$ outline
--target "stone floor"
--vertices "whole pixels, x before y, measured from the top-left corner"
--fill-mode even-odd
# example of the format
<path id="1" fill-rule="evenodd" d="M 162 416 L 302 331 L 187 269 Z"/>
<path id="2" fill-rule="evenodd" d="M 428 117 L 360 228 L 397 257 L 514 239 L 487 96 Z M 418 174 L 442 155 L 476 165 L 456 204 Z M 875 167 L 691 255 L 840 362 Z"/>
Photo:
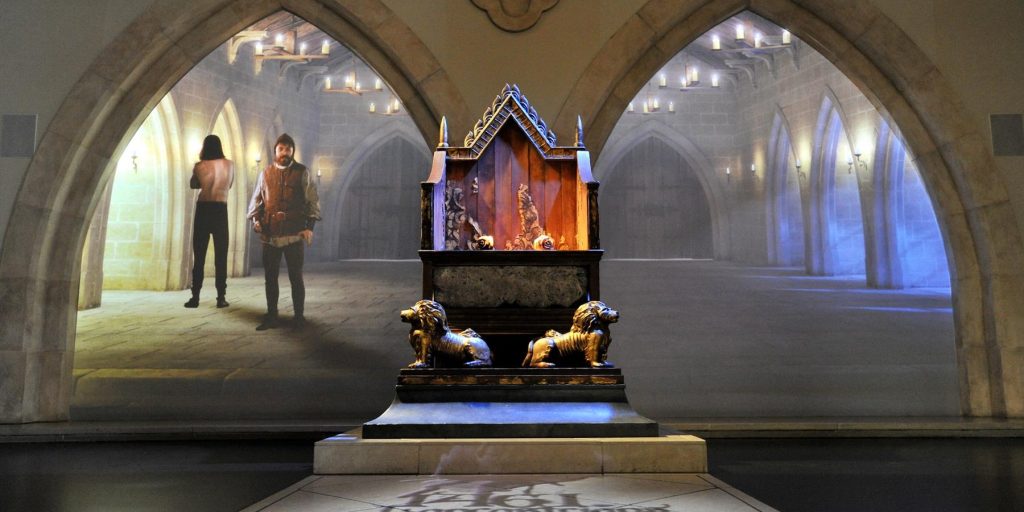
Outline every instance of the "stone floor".
<path id="1" fill-rule="evenodd" d="M 746 417 L 958 417 L 958 395 L 949 289 L 875 290 L 864 287 L 862 278 L 810 277 L 798 269 L 750 267 L 723 262 L 680 260 L 602 262 L 602 298 L 623 315 L 614 328 L 610 359 L 623 369 L 631 402 L 640 413 L 659 420 Z M 397 370 L 413 359 L 398 312 L 418 299 L 421 267 L 418 261 L 347 261 L 307 265 L 307 328 L 298 331 L 285 327 L 260 333 L 254 330 L 265 308 L 262 276 L 229 279 L 229 309 L 215 309 L 211 290 L 197 310 L 182 308 L 188 292 L 106 291 L 101 308 L 79 312 L 72 419 L 131 421 L 165 420 L 326 419 L 356 425 L 382 412 L 391 400 Z M 281 315 L 291 316 L 288 282 L 282 277 Z"/>
<path id="2" fill-rule="evenodd" d="M 750 497 L 708 474 L 643 474 L 553 475 L 533 475 L 425 476 L 312 476 L 248 508 L 243 512 L 288 512 L 405 511 L 410 512 L 450 510 L 455 511 L 475 510 L 500 511 L 523 510 L 553 512 L 614 511 L 650 512 L 673 511 L 708 512 L 768 512 L 776 510 Z"/>

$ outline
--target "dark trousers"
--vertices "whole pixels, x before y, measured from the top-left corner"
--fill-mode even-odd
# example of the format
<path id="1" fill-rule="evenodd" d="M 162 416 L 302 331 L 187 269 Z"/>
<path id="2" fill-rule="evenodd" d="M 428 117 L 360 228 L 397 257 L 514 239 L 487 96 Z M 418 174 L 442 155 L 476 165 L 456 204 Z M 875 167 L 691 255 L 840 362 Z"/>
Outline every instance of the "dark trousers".
<path id="1" fill-rule="evenodd" d="M 203 285 L 205 261 L 210 237 L 212 235 L 214 244 L 215 264 L 215 282 L 218 296 L 223 297 L 226 291 L 228 240 L 228 223 L 227 204 L 218 202 L 197 202 L 193 233 L 193 246 L 194 262 L 192 272 L 192 294 L 197 297 Z"/>
<path id="2" fill-rule="evenodd" d="M 276 314 L 279 295 L 278 281 L 280 264 L 282 255 L 286 261 L 291 290 L 294 312 L 295 316 L 302 316 L 304 311 L 304 302 L 305 292 L 302 271 L 304 260 L 304 241 L 300 240 L 283 247 L 275 247 L 269 244 L 262 244 L 262 258 L 265 275 L 265 287 L 268 313 Z"/>

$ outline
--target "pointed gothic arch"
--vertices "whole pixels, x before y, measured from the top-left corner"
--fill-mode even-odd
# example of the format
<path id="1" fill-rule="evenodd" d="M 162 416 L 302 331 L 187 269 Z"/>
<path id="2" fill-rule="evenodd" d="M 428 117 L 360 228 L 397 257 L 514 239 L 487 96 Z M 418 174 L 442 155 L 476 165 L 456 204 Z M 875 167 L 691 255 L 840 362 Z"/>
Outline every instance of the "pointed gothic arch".
<path id="1" fill-rule="evenodd" d="M 788 0 L 757 2 L 746 0 L 649 0 L 607 41 L 575 83 L 553 124 L 559 132 L 570 130 L 578 114 L 587 120 L 588 146 L 598 156 L 627 103 L 672 56 L 722 21 L 746 9 L 786 29 L 827 58 L 859 88 L 886 120 L 900 127 L 931 196 L 950 251 L 962 413 L 971 416 L 1024 416 L 1024 351 L 1019 349 L 1024 338 L 1024 323 L 998 312 L 1024 310 L 1024 278 L 1018 270 L 1024 267 L 1024 246 L 1005 184 L 988 152 L 977 150 L 988 145 L 982 128 L 968 122 L 957 93 L 936 66 L 912 39 L 869 0 L 826 0 L 811 3 Z"/>
<path id="2" fill-rule="evenodd" d="M 783 266 L 798 265 L 804 263 L 804 230 L 803 201 L 801 192 L 799 171 L 791 140 L 791 132 L 787 118 L 781 108 L 776 106 L 769 138 L 768 155 L 768 163 L 765 195 L 768 260 L 774 264 Z"/>
<path id="3" fill-rule="evenodd" d="M 370 133 L 358 142 L 352 152 L 346 159 L 336 174 L 337 178 L 332 182 L 329 188 L 321 192 L 321 201 L 325 211 L 324 219 L 324 232 L 321 259 L 336 259 L 346 255 L 341 246 L 345 242 L 343 238 L 345 199 L 355 180 L 359 179 L 359 172 L 364 166 L 371 155 L 395 141 L 404 142 L 414 147 L 423 149 L 424 166 L 413 178 L 418 182 L 429 170 L 431 154 L 429 149 L 411 124 L 397 120 L 385 125 Z M 413 226 L 412 240 L 414 248 L 418 246 L 418 226 Z M 417 169 L 406 169 L 407 172 L 416 173 Z M 415 190 L 418 198 L 419 188 Z"/>
<path id="4" fill-rule="evenodd" d="M 846 176 L 839 169 L 841 152 L 852 158 L 853 145 L 849 137 L 847 117 L 833 91 L 827 88 L 823 95 L 815 129 L 810 176 L 809 194 L 810 204 L 806 233 L 808 252 L 805 265 L 810 275 L 834 275 L 863 274 L 865 270 L 865 231 L 856 172 L 860 170 L 851 164 Z"/>
<path id="5" fill-rule="evenodd" d="M 186 0 L 174 0 L 152 5 L 119 34 L 86 70 L 43 134 L 14 203 L 0 258 L 0 271 L 7 301 L 0 315 L 8 345 L 25 356 L 4 378 L 5 404 L 0 410 L 0 422 L 54 421 L 68 418 L 72 378 L 70 361 L 74 350 L 79 263 L 89 216 L 94 209 L 107 173 L 107 162 L 121 154 L 126 144 L 125 134 L 133 132 L 174 83 L 215 48 L 243 28 L 284 8 L 308 21 L 364 58 L 392 87 L 426 141 L 432 139 L 442 111 L 456 124 L 469 124 L 469 114 L 462 97 L 436 59 L 405 24 L 379 0 L 350 4 L 321 0 L 250 2 L 246 0 L 217 0 L 198 6 Z M 107 55 L 124 55 L 123 59 L 109 59 Z"/>
<path id="6" fill-rule="evenodd" d="M 646 122 L 622 137 L 611 141 L 610 145 L 606 148 L 601 161 L 596 165 L 594 175 L 599 181 L 607 181 L 631 148 L 643 140 L 653 138 L 663 142 L 684 158 L 695 174 L 707 199 L 710 211 L 713 255 L 714 259 L 728 259 L 731 253 L 730 240 L 730 208 L 727 196 L 715 174 L 710 158 L 701 151 L 698 146 L 682 133 L 660 122 Z"/>

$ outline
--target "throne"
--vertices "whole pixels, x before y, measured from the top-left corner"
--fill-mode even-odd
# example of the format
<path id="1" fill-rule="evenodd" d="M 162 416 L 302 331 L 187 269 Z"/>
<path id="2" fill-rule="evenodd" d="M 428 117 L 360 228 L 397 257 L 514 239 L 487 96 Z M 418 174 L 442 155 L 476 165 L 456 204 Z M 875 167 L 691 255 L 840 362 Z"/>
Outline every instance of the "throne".
<path id="1" fill-rule="evenodd" d="M 574 145 L 556 147 L 556 138 L 516 86 L 506 86 L 467 135 L 461 148 L 448 145 L 447 125 L 443 119 L 429 177 L 421 186 L 421 259 L 423 263 L 423 297 L 443 304 L 452 325 L 471 327 L 489 341 L 496 367 L 519 366 L 530 340 L 542 336 L 546 329 L 570 325 L 574 309 L 585 302 L 600 299 L 599 263 L 602 255 L 598 229 L 598 182 L 592 178 L 589 154 L 583 144 L 581 123 L 578 118 Z"/>
<path id="2" fill-rule="evenodd" d="M 458 148 L 449 145 L 446 122 L 443 118 L 429 177 L 421 186 L 421 218 L 422 299 L 440 303 L 453 330 L 470 328 L 489 344 L 493 368 L 408 368 L 400 371 L 395 400 L 383 415 L 363 425 L 364 438 L 569 437 L 657 437 L 659 424 L 636 413 L 628 403 L 620 369 L 608 367 L 521 368 L 532 340 L 543 337 L 549 329 L 568 329 L 579 306 L 599 299 L 599 264 L 602 254 L 598 233 L 598 183 L 591 175 L 589 152 L 584 148 L 582 122 L 578 117 L 574 145 L 556 147 L 556 138 L 517 86 L 506 85 Z"/>

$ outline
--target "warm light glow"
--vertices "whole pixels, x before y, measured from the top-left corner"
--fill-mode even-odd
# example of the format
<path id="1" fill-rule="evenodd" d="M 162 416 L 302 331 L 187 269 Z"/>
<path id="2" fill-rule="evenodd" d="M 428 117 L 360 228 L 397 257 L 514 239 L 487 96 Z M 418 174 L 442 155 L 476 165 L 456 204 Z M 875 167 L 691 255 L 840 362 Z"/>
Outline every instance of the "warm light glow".
<path id="1" fill-rule="evenodd" d="M 667 79 L 665 74 L 661 73 L 659 76 L 659 87 L 666 87 L 667 85 Z"/>
<path id="2" fill-rule="evenodd" d="M 712 36 L 712 50 L 721 50 L 721 41 L 720 37 L 716 34 Z"/>
<path id="3" fill-rule="evenodd" d="M 324 55 L 328 55 L 330 50 L 330 44 L 328 40 L 324 40 L 321 47 L 321 53 Z"/>
<path id="4" fill-rule="evenodd" d="M 684 71 L 684 73 L 680 78 L 681 87 L 685 88 L 688 85 L 686 73 Z"/>
<path id="5" fill-rule="evenodd" d="M 699 83 L 699 69 L 697 66 L 693 66 L 689 68 L 690 70 L 690 76 L 689 81 L 692 83 Z"/>
<path id="6" fill-rule="evenodd" d="M 787 30 L 783 30 L 782 35 L 782 44 L 786 45 L 791 44 L 791 33 Z"/>
<path id="7" fill-rule="evenodd" d="M 264 50 L 262 42 L 257 42 L 255 43 L 255 47 L 254 54 L 257 55 L 263 55 Z"/>
<path id="8" fill-rule="evenodd" d="M 795 163 L 795 167 L 798 169 L 802 167 L 802 164 L 800 159 L 798 158 L 796 158 Z"/>
<path id="9" fill-rule="evenodd" d="M 374 89 L 378 91 L 382 90 L 383 86 L 382 80 L 380 78 L 376 78 L 374 84 Z"/>
<path id="10" fill-rule="evenodd" d="M 328 75 L 325 80 L 325 90 L 330 90 L 331 88 L 331 79 Z"/>
<path id="11" fill-rule="evenodd" d="M 393 112 L 398 112 L 400 109 L 400 101 L 399 103 L 398 99 L 394 99 L 393 102 Z"/>
<path id="12" fill-rule="evenodd" d="M 716 87 L 715 88 L 719 87 L 719 76 L 716 72 L 712 74 L 711 83 L 712 87 Z"/>
<path id="13" fill-rule="evenodd" d="M 674 102 L 670 101 L 668 105 L 668 112 L 673 113 L 675 112 Z"/>
<path id="14" fill-rule="evenodd" d="M 652 110 L 656 111 L 660 109 L 660 104 L 658 98 L 654 98 L 652 104 Z"/>
<path id="15" fill-rule="evenodd" d="M 762 41 L 763 37 L 761 33 L 757 32 L 756 34 L 755 32 L 755 48 L 760 48 L 762 45 Z"/>
<path id="16" fill-rule="evenodd" d="M 750 169 L 752 173 L 756 173 L 756 165 L 752 163 L 750 167 Z"/>
<path id="17" fill-rule="evenodd" d="M 317 176 L 319 179 L 322 175 L 322 173 L 320 169 L 318 167 L 317 172 Z"/>
<path id="18" fill-rule="evenodd" d="M 283 46 L 284 40 L 284 35 L 280 33 L 277 33 L 275 37 L 275 45 L 278 46 Z"/>
<path id="19" fill-rule="evenodd" d="M 741 24 L 737 24 L 736 27 L 736 34 L 735 39 L 739 41 L 740 40 L 744 40 L 745 38 L 745 30 L 743 25 Z"/>
<path id="20" fill-rule="evenodd" d="M 369 105 L 369 112 L 371 113 L 375 113 L 376 111 L 376 106 L 374 102 L 370 102 Z"/>
<path id="21" fill-rule="evenodd" d="M 645 100 L 643 103 L 643 110 L 642 110 L 645 114 L 650 112 L 648 101 Z"/>
<path id="22" fill-rule="evenodd" d="M 631 113 L 634 112 L 635 112 L 635 107 L 632 101 L 628 104 L 627 111 Z"/>
<path id="23" fill-rule="evenodd" d="M 345 86 L 348 87 L 353 87 L 355 83 L 355 73 L 353 72 L 351 73 L 345 77 Z"/>
<path id="24" fill-rule="evenodd" d="M 307 44 L 303 42 L 303 43 L 300 44 L 299 53 L 301 55 L 305 54 L 307 46 Z"/>
<path id="25" fill-rule="evenodd" d="M 732 168 L 728 167 L 726 169 L 726 175 L 731 175 L 731 169 Z"/>

